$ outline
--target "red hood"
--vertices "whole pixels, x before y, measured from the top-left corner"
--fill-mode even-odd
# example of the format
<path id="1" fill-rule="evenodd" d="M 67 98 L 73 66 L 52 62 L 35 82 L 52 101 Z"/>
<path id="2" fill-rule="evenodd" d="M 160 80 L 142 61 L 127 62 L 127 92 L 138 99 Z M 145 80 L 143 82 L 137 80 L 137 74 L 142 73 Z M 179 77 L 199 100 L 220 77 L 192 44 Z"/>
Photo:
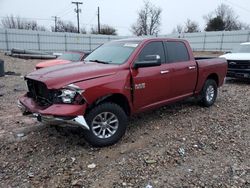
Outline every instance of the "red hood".
<path id="1" fill-rule="evenodd" d="M 26 77 L 35 80 L 40 81 L 45 83 L 49 89 L 58 89 L 69 84 L 77 82 L 100 77 L 108 76 L 116 73 L 118 69 L 119 65 L 111 65 L 96 63 L 89 63 L 79 62 L 77 63 L 71 63 L 63 65 L 54 66 L 43 69 L 39 69 L 27 75 Z"/>
<path id="2" fill-rule="evenodd" d="M 36 69 L 48 67 L 62 64 L 70 63 L 72 61 L 60 59 L 55 59 L 53 60 L 49 60 L 41 62 L 36 65 Z"/>

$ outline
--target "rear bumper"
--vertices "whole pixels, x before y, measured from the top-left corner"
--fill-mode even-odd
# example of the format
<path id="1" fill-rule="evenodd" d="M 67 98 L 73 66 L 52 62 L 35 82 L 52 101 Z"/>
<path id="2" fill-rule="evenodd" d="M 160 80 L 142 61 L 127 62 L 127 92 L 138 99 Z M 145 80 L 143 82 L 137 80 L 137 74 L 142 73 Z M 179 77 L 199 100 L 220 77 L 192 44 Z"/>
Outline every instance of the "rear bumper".
<path id="1" fill-rule="evenodd" d="M 18 106 L 21 111 L 22 111 L 23 115 L 26 115 L 36 117 L 38 121 L 53 124 L 60 124 L 64 123 L 66 124 L 77 125 L 85 129 L 89 130 L 89 127 L 83 115 L 85 111 L 86 107 L 86 104 L 80 105 L 76 105 L 56 104 L 52 105 L 46 108 L 43 108 L 37 105 L 32 99 L 25 96 L 22 96 L 18 101 Z"/>

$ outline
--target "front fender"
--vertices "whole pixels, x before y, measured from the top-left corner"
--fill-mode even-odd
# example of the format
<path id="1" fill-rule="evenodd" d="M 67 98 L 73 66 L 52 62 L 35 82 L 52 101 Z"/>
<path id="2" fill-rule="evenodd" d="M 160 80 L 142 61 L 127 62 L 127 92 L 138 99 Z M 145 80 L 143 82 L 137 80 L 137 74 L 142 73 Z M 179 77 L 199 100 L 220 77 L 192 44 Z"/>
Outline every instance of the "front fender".
<path id="1" fill-rule="evenodd" d="M 80 88 L 84 90 L 83 94 L 82 94 L 88 105 L 92 104 L 99 99 L 103 97 L 108 96 L 115 94 L 120 94 L 124 96 L 128 99 L 128 100 L 131 105 L 131 92 L 130 88 L 131 88 L 130 78 L 130 74 L 129 70 L 122 70 L 117 73 L 113 75 L 103 77 L 84 81 L 80 82 L 74 83 L 76 85 Z"/>

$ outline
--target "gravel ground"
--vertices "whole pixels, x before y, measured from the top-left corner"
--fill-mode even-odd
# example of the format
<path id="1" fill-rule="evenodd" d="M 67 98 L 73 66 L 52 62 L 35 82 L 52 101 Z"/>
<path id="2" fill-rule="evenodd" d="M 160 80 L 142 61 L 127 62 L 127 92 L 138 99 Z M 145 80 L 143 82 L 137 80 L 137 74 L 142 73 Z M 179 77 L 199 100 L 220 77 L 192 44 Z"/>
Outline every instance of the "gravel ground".
<path id="1" fill-rule="evenodd" d="M 7 57 L 0 53 L 0 58 L 5 61 L 5 71 L 13 71 L 22 75 L 0 77 L 0 187 L 86 187 L 147 187 L 202 187 L 250 187 L 250 82 L 235 80 L 229 80 L 219 91 L 218 99 L 215 105 L 210 108 L 201 108 L 195 99 L 191 99 L 136 116 L 132 118 L 126 134 L 120 142 L 113 146 L 104 148 L 94 148 L 88 145 L 82 137 L 82 129 L 65 126 L 54 126 L 42 125 L 34 120 L 22 116 L 16 106 L 17 97 L 25 93 L 26 87 L 22 76 L 33 70 L 38 60 L 25 60 Z"/>

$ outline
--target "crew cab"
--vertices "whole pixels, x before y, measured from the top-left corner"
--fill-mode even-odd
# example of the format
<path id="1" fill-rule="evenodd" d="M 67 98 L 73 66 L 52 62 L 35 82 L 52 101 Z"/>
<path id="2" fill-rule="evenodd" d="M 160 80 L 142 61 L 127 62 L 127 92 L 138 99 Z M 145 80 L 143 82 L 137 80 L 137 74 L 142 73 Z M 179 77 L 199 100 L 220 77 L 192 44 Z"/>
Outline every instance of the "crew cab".
<path id="1" fill-rule="evenodd" d="M 220 57 L 227 59 L 228 64 L 228 68 L 227 77 L 237 78 L 250 79 L 250 42 L 245 42 L 247 43 L 241 43 L 239 47 L 232 53 L 228 53 L 221 56 Z"/>
<path id="2" fill-rule="evenodd" d="M 148 38 L 146 39 L 136 38 L 134 39 L 128 39 L 112 41 L 101 46 L 94 51 L 82 62 L 56 66 L 37 70 L 25 76 L 28 87 L 28 91 L 25 95 L 20 97 L 18 105 L 22 111 L 24 115 L 31 115 L 36 116 L 39 121 L 44 122 L 63 123 L 76 124 L 84 128 L 85 139 L 91 144 L 95 146 L 106 146 L 116 143 L 124 135 L 128 122 L 128 117 L 134 114 L 157 108 L 193 96 L 199 97 L 202 104 L 207 107 L 213 105 L 217 96 L 217 88 L 223 85 L 227 70 L 227 64 L 224 58 L 195 60 L 191 49 L 187 41 L 179 39 L 155 38 Z"/>

